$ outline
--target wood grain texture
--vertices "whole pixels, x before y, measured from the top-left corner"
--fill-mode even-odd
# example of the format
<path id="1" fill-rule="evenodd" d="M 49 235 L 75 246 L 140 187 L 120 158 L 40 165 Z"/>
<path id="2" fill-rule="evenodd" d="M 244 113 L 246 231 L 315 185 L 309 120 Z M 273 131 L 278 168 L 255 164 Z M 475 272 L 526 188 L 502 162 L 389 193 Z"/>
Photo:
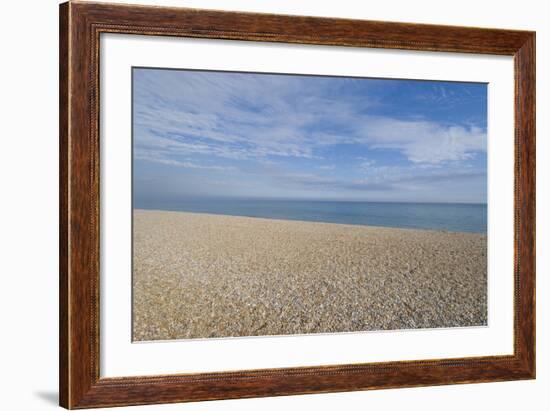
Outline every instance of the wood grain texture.
<path id="1" fill-rule="evenodd" d="M 68 3 L 60 5 L 59 28 L 59 59 L 60 63 L 59 68 L 59 159 L 59 286 L 59 303 L 60 307 L 59 316 L 59 403 L 65 406 L 69 403 L 68 392 L 69 378 L 68 373 L 69 369 L 68 324 L 68 304 L 69 298 L 68 289 L 68 225 L 68 163 L 69 159 L 68 152 L 68 110 L 69 106 L 68 85 L 68 15 Z"/>
<path id="2" fill-rule="evenodd" d="M 516 140 L 515 203 L 516 214 L 515 218 L 516 230 L 515 246 L 516 298 L 515 302 L 516 316 L 515 320 L 516 354 L 531 371 L 535 375 L 535 262 L 535 225 L 536 211 L 535 172 L 536 168 L 535 159 L 535 106 L 535 34 L 533 34 L 515 54 L 516 95 L 515 110 L 515 120 Z"/>
<path id="3" fill-rule="evenodd" d="M 60 404 L 67 408 L 82 408 L 313 393 L 527 379 L 535 377 L 535 34 L 531 32 L 337 19 L 224 12 L 189 9 L 71 2 L 60 5 Z M 294 368 L 199 374 L 101 379 L 99 371 L 99 116 L 99 58 L 100 34 L 106 32 L 152 35 L 283 42 L 309 44 L 509 55 L 515 58 L 516 93 L 515 116 L 516 144 L 515 195 L 515 354 L 508 356 Z"/>

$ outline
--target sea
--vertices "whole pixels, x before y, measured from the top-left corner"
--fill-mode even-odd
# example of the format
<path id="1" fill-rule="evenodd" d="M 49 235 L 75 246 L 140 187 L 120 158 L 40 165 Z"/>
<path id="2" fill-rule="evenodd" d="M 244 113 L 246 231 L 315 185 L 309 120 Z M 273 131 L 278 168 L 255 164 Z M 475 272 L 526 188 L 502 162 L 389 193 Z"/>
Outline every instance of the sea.
<path id="1" fill-rule="evenodd" d="M 456 232 L 487 233 L 487 204 L 446 203 L 372 202 L 346 201 L 294 200 L 205 198 L 198 199 L 194 198 L 175 201 L 134 201 L 134 208 L 143 209 L 190 212 L 289 220 L 320 222 L 400 228 L 423 229 Z"/>

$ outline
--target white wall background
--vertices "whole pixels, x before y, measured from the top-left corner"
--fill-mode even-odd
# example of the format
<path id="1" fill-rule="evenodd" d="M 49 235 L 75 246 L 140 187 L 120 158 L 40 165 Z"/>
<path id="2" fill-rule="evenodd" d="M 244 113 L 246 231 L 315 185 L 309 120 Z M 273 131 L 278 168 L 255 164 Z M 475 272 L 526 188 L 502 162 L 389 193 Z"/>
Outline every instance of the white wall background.
<path id="1" fill-rule="evenodd" d="M 2 281 L 0 288 L 0 377 L 2 389 L 0 408 L 8 410 L 30 410 L 55 409 L 57 402 L 57 302 L 58 148 L 57 142 L 58 110 L 57 86 L 58 72 L 58 0 L 5 1 L 2 9 L 0 83 L 0 196 L 0 270 Z M 550 185 L 545 181 L 550 175 L 550 162 L 546 158 L 550 153 L 550 120 L 544 114 L 550 112 L 550 12 L 542 0 L 494 1 L 464 0 L 459 2 L 390 0 L 379 2 L 292 0 L 188 0 L 139 1 L 133 3 L 165 4 L 204 8 L 431 23 L 537 30 L 537 36 L 538 177 L 537 250 L 537 314 L 538 378 L 531 381 L 346 393 L 156 406 L 142 409 L 174 410 L 341 409 L 409 409 L 438 410 L 493 409 L 503 410 L 546 409 L 550 386 L 550 303 L 550 253 L 546 251 L 550 245 L 550 216 L 543 211 L 550 208 Z"/>

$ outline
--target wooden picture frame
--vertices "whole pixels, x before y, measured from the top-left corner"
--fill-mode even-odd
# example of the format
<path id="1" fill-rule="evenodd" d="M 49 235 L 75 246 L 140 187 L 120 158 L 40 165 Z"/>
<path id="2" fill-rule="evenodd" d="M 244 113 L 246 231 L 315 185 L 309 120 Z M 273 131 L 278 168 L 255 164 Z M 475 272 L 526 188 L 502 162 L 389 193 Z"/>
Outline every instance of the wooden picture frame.
<path id="1" fill-rule="evenodd" d="M 70 2 L 60 5 L 60 340 L 60 405 L 69 409 L 315 393 L 528 379 L 535 378 L 535 32 L 291 16 L 198 10 L 194 9 Z M 503 356 L 291 368 L 144 377 L 100 378 L 99 367 L 99 243 L 99 54 L 101 33 L 123 33 L 127 34 L 277 42 L 445 52 L 477 53 L 513 56 L 515 67 L 515 134 L 514 355 Z"/>

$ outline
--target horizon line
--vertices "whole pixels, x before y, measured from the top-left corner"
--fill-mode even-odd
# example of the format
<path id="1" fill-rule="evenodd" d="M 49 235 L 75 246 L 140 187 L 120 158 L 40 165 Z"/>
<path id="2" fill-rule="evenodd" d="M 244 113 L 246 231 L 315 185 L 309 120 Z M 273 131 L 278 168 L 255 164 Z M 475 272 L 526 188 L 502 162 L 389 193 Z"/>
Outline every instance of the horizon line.
<path id="1" fill-rule="evenodd" d="M 158 203 L 176 203 L 191 200 L 227 200 L 272 201 L 293 201 L 330 202 L 345 202 L 368 203 L 385 203 L 408 204 L 454 204 L 477 205 L 488 205 L 488 202 L 462 201 L 422 201 L 406 200 L 402 201 L 398 200 L 375 200 L 353 199 L 340 199 L 318 198 L 300 198 L 278 197 L 264 197 L 224 196 L 208 195 L 210 196 L 195 196 L 171 200 L 167 199 L 163 200 L 140 200 L 132 199 L 132 205 L 137 202 L 141 203 L 145 202 Z"/>

